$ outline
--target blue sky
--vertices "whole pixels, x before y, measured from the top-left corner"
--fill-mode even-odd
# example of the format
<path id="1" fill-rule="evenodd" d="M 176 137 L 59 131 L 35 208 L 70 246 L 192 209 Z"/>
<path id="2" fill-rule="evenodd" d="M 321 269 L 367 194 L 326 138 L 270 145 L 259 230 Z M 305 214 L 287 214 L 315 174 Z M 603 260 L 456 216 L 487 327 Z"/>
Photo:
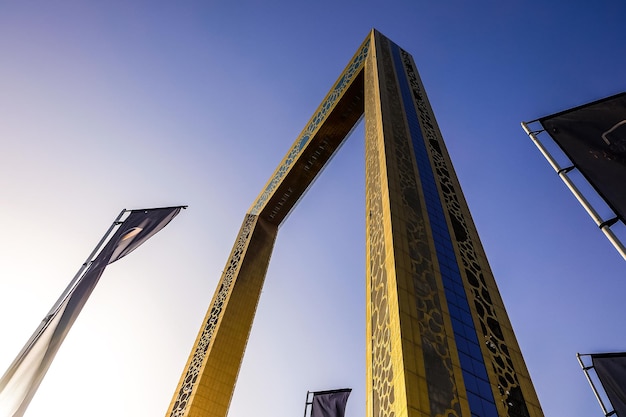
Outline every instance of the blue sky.
<path id="1" fill-rule="evenodd" d="M 623 28 L 626 6 L 622 1 L 512 1 L 504 2 L 329 2 L 124 2 L 0 2 L 0 272 L 0 369 L 7 367 L 121 209 L 189 204 L 189 208 L 138 251 L 109 267 L 66 340 L 26 415 L 103 416 L 164 415 L 245 213 L 273 171 L 370 29 L 375 27 L 413 55 L 437 117 L 546 415 L 599 416 L 601 412 L 576 360 L 576 353 L 626 350 L 623 261 L 521 130 L 520 123 L 626 90 L 626 32 Z M 293 416 L 303 412 L 305 391 L 353 387 L 346 416 L 364 416 L 364 131 L 357 128 L 281 229 L 229 415 Z"/>

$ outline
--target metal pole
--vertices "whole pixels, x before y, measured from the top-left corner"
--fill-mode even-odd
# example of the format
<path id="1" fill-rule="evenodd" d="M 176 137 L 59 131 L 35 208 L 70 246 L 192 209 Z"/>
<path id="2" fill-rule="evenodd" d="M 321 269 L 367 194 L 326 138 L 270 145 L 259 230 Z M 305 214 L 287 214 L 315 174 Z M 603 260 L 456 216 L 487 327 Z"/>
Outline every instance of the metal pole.
<path id="1" fill-rule="evenodd" d="M 568 170 L 562 169 L 559 165 L 537 138 L 534 132 L 530 130 L 526 123 L 522 121 L 521 126 L 556 172 L 572 193 L 612 244 L 622 257 L 626 261 L 626 249 L 615 235 L 610 228 L 610 222 L 605 222 L 590 204 L 567 175 Z"/>
<path id="2" fill-rule="evenodd" d="M 307 391 L 306 398 L 305 397 L 305 402 L 304 417 L 306 417 L 307 406 L 312 403 L 310 403 L 308 402 L 310 391 Z"/>
<path id="3" fill-rule="evenodd" d="M 15 359 L 14 363 L 18 363 L 21 357 L 25 355 L 29 351 L 32 346 L 38 339 L 41 334 L 47 327 L 49 322 L 55 315 L 62 304 L 72 293 L 75 288 L 77 283 L 82 277 L 84 272 L 88 267 L 109 236 L 113 229 L 120 224 L 120 220 L 127 210 L 123 209 L 114 221 L 110 227 L 98 243 L 87 259 L 82 265 L 77 273 L 48 313 L 44 318 L 41 323 Z"/>
<path id="4" fill-rule="evenodd" d="M 582 361 L 581 356 L 591 356 L 589 355 L 582 355 L 578 353 L 576 355 L 580 365 L 583 370 L 595 396 L 601 407 L 605 416 L 609 417 L 607 416 L 614 414 L 614 411 L 609 413 L 606 408 L 594 384 L 587 371 L 594 367 L 592 366 L 586 367 Z"/>
<path id="5" fill-rule="evenodd" d="M 54 313 L 70 294 L 85 270 L 85 269 L 89 267 L 95 256 L 99 251 L 115 227 L 122 223 L 120 221 L 121 217 L 129 210 L 123 209 L 115 219 L 110 227 L 90 254 L 85 262 L 81 266 L 79 270 L 61 295 L 48 314 L 49 315 Z"/>
<path id="6" fill-rule="evenodd" d="M 22 416 L 50 364 L 58 346 L 50 350 L 48 345 L 44 350 L 45 355 L 39 358 L 39 364 L 25 362 L 45 331 L 60 313 L 61 306 L 72 296 L 85 277 L 94 258 L 115 227 L 120 224 L 120 220 L 126 210 L 122 211 L 108 230 L 77 273 L 48 314 L 42 321 L 4 374 L 0 379 L 0 406 L 2 415 Z M 58 343 L 62 340 L 64 336 L 60 336 Z M 16 380 L 23 378 L 21 382 Z"/>

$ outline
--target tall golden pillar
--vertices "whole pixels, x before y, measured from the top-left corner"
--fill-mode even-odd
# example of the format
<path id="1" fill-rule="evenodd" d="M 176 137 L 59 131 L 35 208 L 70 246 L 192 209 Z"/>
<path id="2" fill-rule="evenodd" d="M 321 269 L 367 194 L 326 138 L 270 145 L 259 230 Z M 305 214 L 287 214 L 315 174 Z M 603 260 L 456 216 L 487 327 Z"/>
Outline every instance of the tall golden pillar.
<path id="1" fill-rule="evenodd" d="M 247 214 L 168 411 L 168 417 L 226 417 L 274 242 L 279 226 L 363 114 L 365 114 L 366 164 L 367 313 L 366 332 L 367 417 L 441 416 L 452 417 L 543 417 L 542 411 L 459 184 L 412 57 L 380 33 L 372 30 L 282 161 Z"/>

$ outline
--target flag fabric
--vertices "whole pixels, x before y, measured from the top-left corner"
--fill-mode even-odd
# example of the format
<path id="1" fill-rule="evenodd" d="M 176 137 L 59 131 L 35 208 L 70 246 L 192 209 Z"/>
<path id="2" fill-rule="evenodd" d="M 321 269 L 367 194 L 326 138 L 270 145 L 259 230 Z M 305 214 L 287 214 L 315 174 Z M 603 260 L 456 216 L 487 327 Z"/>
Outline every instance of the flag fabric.
<path id="1" fill-rule="evenodd" d="M 339 390 L 313 392 L 312 406 L 310 417 L 344 417 L 346 404 L 352 389 L 341 389 Z"/>
<path id="2" fill-rule="evenodd" d="M 182 207 L 132 210 L 130 214 L 97 257 L 93 264 L 98 263 L 103 266 L 110 264 L 120 259 L 130 253 L 163 228 L 179 213 Z"/>
<path id="3" fill-rule="evenodd" d="M 28 342 L 0 380 L 0 417 L 17 417 L 22 416 L 41 382 L 60 346 L 99 280 L 106 266 L 122 258 L 134 250 L 168 224 L 180 211 L 181 207 L 131 210 L 129 216 L 126 218 L 69 292 L 42 322 Z"/>
<path id="4" fill-rule="evenodd" d="M 597 375 L 612 406 L 618 417 L 626 417 L 626 352 L 621 353 L 591 354 L 592 362 Z"/>
<path id="5" fill-rule="evenodd" d="M 558 145 L 587 180 L 621 220 L 626 223 L 626 194 L 623 189 L 626 182 L 626 92 L 539 119 L 542 126 Z"/>

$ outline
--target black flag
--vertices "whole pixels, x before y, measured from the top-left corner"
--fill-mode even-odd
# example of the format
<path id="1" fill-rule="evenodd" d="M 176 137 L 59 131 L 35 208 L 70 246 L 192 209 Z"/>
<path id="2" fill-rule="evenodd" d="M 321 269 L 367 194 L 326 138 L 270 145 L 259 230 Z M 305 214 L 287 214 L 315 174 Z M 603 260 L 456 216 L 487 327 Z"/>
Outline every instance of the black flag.
<path id="1" fill-rule="evenodd" d="M 623 188 L 626 183 L 626 92 L 539 119 L 542 126 L 559 146 L 592 186 L 623 222 L 626 222 L 626 193 Z"/>
<path id="2" fill-rule="evenodd" d="M 311 417 L 344 417 L 346 404 L 351 391 L 351 389 L 341 389 L 339 390 L 313 392 L 313 396 L 311 412 Z"/>
<path id="3" fill-rule="evenodd" d="M 99 280 L 106 266 L 127 255 L 168 224 L 180 211 L 181 207 L 132 210 L 114 234 L 66 296 L 55 305 L 49 315 L 45 318 L 17 357 L 0 380 L 0 415 L 14 417 L 22 416 L 48 369 L 61 344 Z"/>
<path id="4" fill-rule="evenodd" d="M 592 354 L 592 362 L 597 375 L 618 417 L 626 417 L 626 352 L 622 353 Z"/>

